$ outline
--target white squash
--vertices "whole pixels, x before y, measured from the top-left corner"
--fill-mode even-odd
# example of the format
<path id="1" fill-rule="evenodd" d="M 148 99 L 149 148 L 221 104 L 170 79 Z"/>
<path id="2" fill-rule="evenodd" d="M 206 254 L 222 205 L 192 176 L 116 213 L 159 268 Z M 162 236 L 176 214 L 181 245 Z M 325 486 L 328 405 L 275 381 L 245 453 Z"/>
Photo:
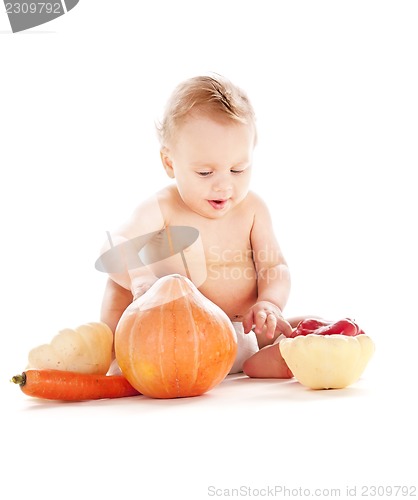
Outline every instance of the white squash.
<path id="1" fill-rule="evenodd" d="M 99 322 L 92 322 L 81 325 L 74 329 L 63 329 L 53 338 L 50 344 L 43 344 L 31 350 L 28 356 L 28 368 L 39 369 L 54 369 L 89 374 L 106 374 L 110 366 L 112 360 L 113 338 L 113 334 L 110 328 L 106 324 Z"/>

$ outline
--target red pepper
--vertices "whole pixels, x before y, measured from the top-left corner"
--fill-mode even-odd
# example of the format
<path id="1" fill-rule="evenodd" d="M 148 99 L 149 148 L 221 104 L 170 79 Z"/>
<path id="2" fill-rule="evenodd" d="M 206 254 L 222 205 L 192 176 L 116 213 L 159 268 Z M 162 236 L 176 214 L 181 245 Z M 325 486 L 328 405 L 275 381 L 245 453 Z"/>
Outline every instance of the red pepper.
<path id="1" fill-rule="evenodd" d="M 350 336 L 355 336 L 364 333 L 355 322 L 348 318 L 345 318 L 336 322 L 311 318 L 307 318 L 299 322 L 291 337 L 293 338 L 301 335 L 305 336 L 309 334 L 325 335 L 338 334 Z"/>
<path id="2" fill-rule="evenodd" d="M 308 318 L 300 321 L 297 326 L 293 331 L 291 338 L 302 335 L 304 336 L 313 333 L 320 328 L 334 323 L 334 321 L 329 321 L 321 319 L 313 318 Z"/>
<path id="3" fill-rule="evenodd" d="M 307 335 L 313 332 L 322 327 L 334 323 L 333 321 L 329 321 L 320 319 L 312 318 L 306 318 L 308 319 L 301 320 L 293 331 L 292 338 L 301 335 Z"/>

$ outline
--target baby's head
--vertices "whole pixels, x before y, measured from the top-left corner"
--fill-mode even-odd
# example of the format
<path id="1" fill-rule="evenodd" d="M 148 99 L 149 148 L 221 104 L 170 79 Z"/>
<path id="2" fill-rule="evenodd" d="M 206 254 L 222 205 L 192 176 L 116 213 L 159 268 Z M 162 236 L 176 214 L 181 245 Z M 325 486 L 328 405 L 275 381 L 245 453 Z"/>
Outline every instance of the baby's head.
<path id="1" fill-rule="evenodd" d="M 168 147 L 174 141 L 179 128 L 190 115 L 197 114 L 244 124 L 252 128 L 254 132 L 254 144 L 256 140 L 256 131 L 254 110 L 245 92 L 225 78 L 219 75 L 212 76 L 199 76 L 191 78 L 181 83 L 176 87 L 167 103 L 162 121 L 157 128 L 161 149 Z"/>
<path id="2" fill-rule="evenodd" d="M 168 102 L 163 120 L 158 128 L 161 146 L 161 160 L 168 176 L 176 180 L 178 191 L 183 201 L 190 210 L 206 217 L 213 218 L 222 217 L 245 199 L 248 193 L 251 173 L 253 151 L 256 140 L 256 132 L 254 111 L 245 93 L 223 77 L 198 76 L 181 83 L 174 91 Z"/>

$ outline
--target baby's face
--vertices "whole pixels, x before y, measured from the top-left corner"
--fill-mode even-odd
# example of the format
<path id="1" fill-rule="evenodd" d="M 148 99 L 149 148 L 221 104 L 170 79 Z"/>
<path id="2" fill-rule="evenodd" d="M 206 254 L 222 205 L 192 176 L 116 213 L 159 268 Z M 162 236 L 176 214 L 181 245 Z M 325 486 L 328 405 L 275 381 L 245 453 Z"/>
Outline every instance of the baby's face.
<path id="1" fill-rule="evenodd" d="M 194 116 L 188 118 L 176 132 L 175 139 L 172 146 L 167 150 L 167 156 L 162 156 L 164 165 L 169 176 L 175 178 L 180 195 L 187 206 L 196 213 L 208 218 L 220 218 L 230 211 L 246 197 L 249 189 L 254 143 L 254 130 L 250 126 L 224 119 L 213 119 L 206 116 Z"/>

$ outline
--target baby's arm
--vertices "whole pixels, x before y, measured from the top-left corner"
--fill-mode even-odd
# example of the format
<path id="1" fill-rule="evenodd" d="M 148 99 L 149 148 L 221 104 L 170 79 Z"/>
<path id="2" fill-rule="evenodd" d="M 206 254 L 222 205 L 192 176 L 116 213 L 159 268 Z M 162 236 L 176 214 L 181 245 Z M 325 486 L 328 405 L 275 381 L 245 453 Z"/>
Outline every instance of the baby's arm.
<path id="1" fill-rule="evenodd" d="M 289 323 L 283 318 L 282 313 L 288 299 L 290 288 L 290 275 L 288 267 L 275 236 L 272 221 L 266 204 L 260 199 L 256 197 L 255 206 L 255 213 L 253 227 L 251 233 L 251 241 L 254 262 L 257 273 L 258 298 L 256 303 L 244 317 L 244 329 L 247 333 L 255 325 L 254 331 L 258 334 L 265 330 L 266 337 L 272 339 L 277 331 L 289 335 L 293 332 Z"/>
<path id="2" fill-rule="evenodd" d="M 100 317 L 102 322 L 106 323 L 110 327 L 113 332 L 115 332 L 116 326 L 125 309 L 129 306 L 132 301 L 133 297 L 132 293 L 118 284 L 110 278 L 108 278 L 103 297 Z"/>
<path id="3" fill-rule="evenodd" d="M 107 272 L 110 278 L 121 287 L 131 291 L 134 298 L 141 296 L 157 278 L 151 265 L 145 265 L 140 256 L 141 251 L 154 237 L 160 231 L 165 227 L 165 223 L 159 201 L 159 197 L 156 195 L 141 203 L 134 211 L 128 221 L 115 230 L 109 233 L 101 251 L 101 261 L 102 269 Z"/>
<path id="4" fill-rule="evenodd" d="M 164 228 L 164 220 L 157 195 L 153 197 L 143 202 L 137 207 L 128 221 L 116 230 L 110 233 L 102 248 L 101 255 L 102 268 L 108 273 L 109 277 L 105 289 L 101 309 L 101 320 L 107 324 L 114 331 L 122 314 L 131 302 L 146 292 L 157 279 L 153 271 L 152 266 L 144 265 L 139 256 L 141 249 L 152 239 L 154 234 Z"/>

